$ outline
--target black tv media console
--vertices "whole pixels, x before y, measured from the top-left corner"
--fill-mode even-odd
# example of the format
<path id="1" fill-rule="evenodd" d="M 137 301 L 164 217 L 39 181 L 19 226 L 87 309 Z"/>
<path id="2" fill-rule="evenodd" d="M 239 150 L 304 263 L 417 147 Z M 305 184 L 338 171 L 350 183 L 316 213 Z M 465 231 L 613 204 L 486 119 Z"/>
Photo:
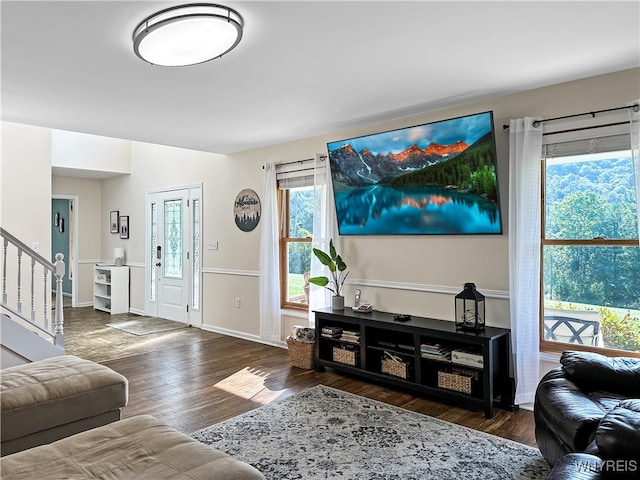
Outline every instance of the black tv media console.
<path id="1" fill-rule="evenodd" d="M 343 310 L 321 309 L 315 310 L 316 332 L 316 369 L 321 372 L 326 367 L 413 391 L 470 408 L 483 408 L 486 418 L 492 418 L 494 403 L 499 403 L 501 407 L 512 411 L 518 409 L 513 403 L 513 384 L 509 376 L 509 354 L 510 330 L 501 328 L 489 327 L 479 331 L 457 330 L 454 322 L 418 317 L 403 321 L 394 320 L 395 314 L 377 311 L 366 313 L 356 312 L 347 307 Z"/>

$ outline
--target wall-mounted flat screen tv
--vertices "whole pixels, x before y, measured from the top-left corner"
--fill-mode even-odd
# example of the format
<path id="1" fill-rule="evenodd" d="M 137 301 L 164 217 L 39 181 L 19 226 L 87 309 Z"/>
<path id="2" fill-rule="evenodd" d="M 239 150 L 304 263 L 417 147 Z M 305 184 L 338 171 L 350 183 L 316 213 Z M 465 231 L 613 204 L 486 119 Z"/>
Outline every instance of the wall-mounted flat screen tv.
<path id="1" fill-rule="evenodd" d="M 339 231 L 340 235 L 419 235 L 502 234 L 502 227 L 496 166 L 493 112 L 485 112 L 467 116 L 327 143 Z"/>

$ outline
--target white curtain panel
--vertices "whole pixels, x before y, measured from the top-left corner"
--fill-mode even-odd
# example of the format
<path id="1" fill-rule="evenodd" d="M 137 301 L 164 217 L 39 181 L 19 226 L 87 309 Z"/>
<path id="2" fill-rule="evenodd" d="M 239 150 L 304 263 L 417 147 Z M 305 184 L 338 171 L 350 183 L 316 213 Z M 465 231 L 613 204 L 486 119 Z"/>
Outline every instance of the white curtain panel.
<path id="1" fill-rule="evenodd" d="M 276 164 L 272 162 L 264 165 L 264 175 L 261 226 L 261 234 L 259 264 L 259 298 L 260 320 L 260 340 L 271 343 L 281 343 L 281 326 L 279 288 L 279 252 L 278 247 L 279 239 L 277 205 Z"/>
<path id="2" fill-rule="evenodd" d="M 640 98 L 628 104 L 632 106 L 629 108 L 630 116 L 630 132 L 631 146 L 634 170 L 637 209 L 638 221 L 638 228 L 640 234 Z"/>
<path id="3" fill-rule="evenodd" d="M 509 276 L 511 334 L 513 362 L 516 384 L 515 404 L 532 403 L 539 378 L 539 308 L 540 274 L 541 168 L 542 126 L 534 127 L 534 118 L 526 117 L 522 119 L 514 119 L 510 120 L 509 141 Z"/>
<path id="4" fill-rule="evenodd" d="M 328 158 L 321 154 L 314 154 L 314 200 L 312 246 L 328 253 L 330 240 L 333 239 L 335 247 L 339 249 L 339 242 L 333 192 Z M 332 293 L 324 287 L 311 285 L 310 294 L 309 317 L 309 325 L 315 328 L 315 317 L 312 310 L 330 306 Z M 311 277 L 330 275 L 327 268 L 318 261 L 314 254 L 311 254 Z"/>

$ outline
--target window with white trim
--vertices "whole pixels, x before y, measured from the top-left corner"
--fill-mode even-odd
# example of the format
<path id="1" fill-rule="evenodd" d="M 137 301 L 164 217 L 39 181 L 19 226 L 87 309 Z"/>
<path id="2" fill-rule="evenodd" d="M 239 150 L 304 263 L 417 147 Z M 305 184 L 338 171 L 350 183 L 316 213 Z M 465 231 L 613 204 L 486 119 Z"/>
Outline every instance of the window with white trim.
<path id="1" fill-rule="evenodd" d="M 541 350 L 560 351 L 569 348 L 636 355 L 640 353 L 640 254 L 633 168 L 629 133 L 614 133 L 590 129 L 589 137 L 575 138 L 560 134 L 551 135 L 543 141 L 542 164 L 541 313 Z"/>
<path id="2" fill-rule="evenodd" d="M 314 193 L 313 160 L 306 160 L 299 162 L 288 163 L 276 166 L 278 190 L 280 231 L 280 277 L 281 308 L 294 309 L 307 311 L 309 302 L 309 288 L 308 280 L 311 267 Z"/>

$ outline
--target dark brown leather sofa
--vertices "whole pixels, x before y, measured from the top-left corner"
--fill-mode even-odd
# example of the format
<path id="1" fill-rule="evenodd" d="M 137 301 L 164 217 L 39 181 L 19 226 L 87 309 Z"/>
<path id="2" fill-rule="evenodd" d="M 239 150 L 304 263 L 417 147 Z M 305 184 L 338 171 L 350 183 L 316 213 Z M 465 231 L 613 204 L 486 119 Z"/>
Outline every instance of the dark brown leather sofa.
<path id="1" fill-rule="evenodd" d="M 549 464 L 554 467 L 549 478 L 567 480 L 573 479 L 588 480 L 607 478 L 640 478 L 640 359 L 623 357 L 610 357 L 588 352 L 564 351 L 561 357 L 561 366 L 547 373 L 540 382 L 536 391 L 534 411 L 537 444 L 542 454 Z"/>

